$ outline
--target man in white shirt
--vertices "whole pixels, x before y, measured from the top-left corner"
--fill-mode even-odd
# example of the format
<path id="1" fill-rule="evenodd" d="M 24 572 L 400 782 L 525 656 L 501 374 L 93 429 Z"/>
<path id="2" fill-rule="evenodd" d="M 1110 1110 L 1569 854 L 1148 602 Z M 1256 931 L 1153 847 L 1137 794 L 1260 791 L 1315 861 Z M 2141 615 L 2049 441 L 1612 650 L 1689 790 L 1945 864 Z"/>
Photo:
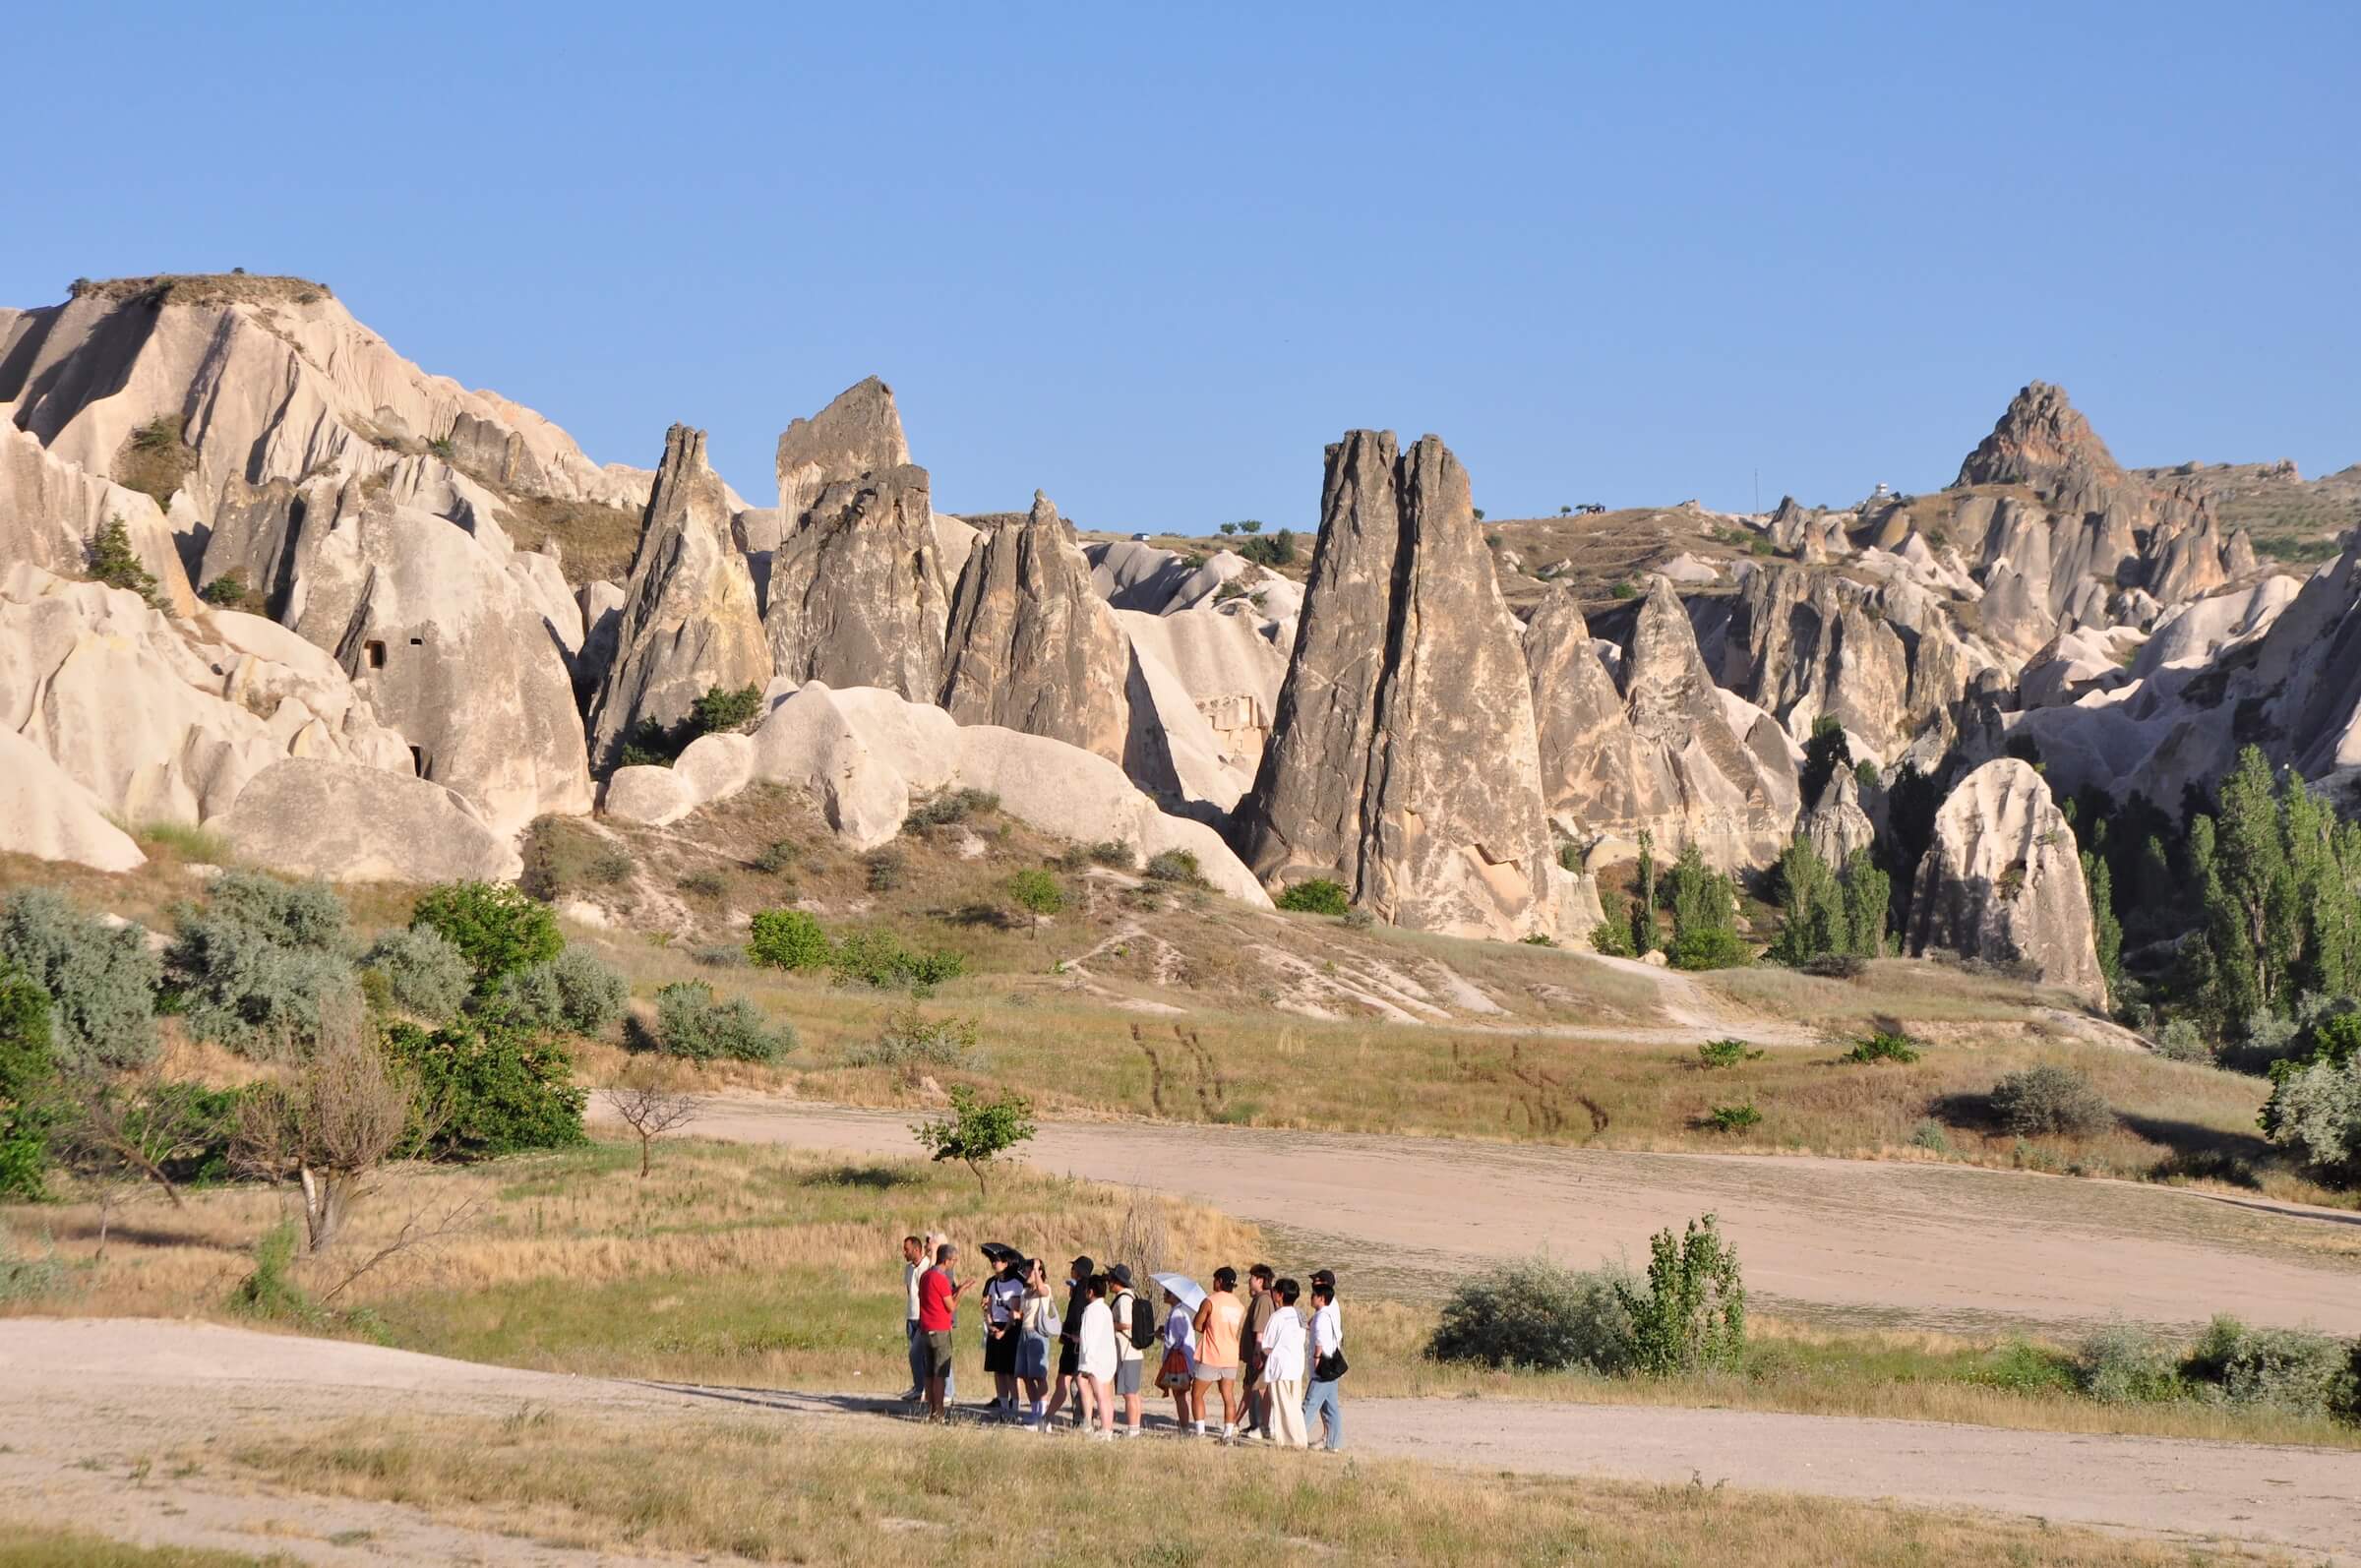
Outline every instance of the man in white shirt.
<path id="1" fill-rule="evenodd" d="M 1315 1309 L 1309 1331 L 1307 1388 L 1302 1411 L 1306 1435 L 1316 1420 L 1324 1426 L 1326 1451 L 1341 1450 L 1343 1427 L 1338 1376 L 1323 1378 L 1317 1375 L 1330 1357 L 1342 1353 L 1343 1336 L 1333 1274 L 1323 1268 L 1312 1276 L 1311 1294 Z"/>
<path id="2" fill-rule="evenodd" d="M 1125 1422 L 1118 1431 L 1125 1438 L 1138 1436 L 1142 1420 L 1142 1380 L 1145 1355 L 1136 1342 L 1134 1313 L 1151 1316 L 1152 1308 L 1137 1296 L 1128 1266 L 1118 1262 L 1106 1271 L 1115 1292 L 1110 1304 L 1117 1339 L 1118 1366 L 1112 1392 L 1120 1403 Z"/>
<path id="3" fill-rule="evenodd" d="M 1302 1449 L 1307 1445 L 1304 1412 L 1307 1346 L 1305 1329 L 1298 1307 L 1302 1288 L 1291 1278 L 1283 1278 L 1271 1285 L 1265 1295 L 1272 1299 L 1272 1308 L 1257 1341 L 1262 1355 L 1263 1382 L 1269 1393 L 1269 1437 L 1284 1447 Z"/>

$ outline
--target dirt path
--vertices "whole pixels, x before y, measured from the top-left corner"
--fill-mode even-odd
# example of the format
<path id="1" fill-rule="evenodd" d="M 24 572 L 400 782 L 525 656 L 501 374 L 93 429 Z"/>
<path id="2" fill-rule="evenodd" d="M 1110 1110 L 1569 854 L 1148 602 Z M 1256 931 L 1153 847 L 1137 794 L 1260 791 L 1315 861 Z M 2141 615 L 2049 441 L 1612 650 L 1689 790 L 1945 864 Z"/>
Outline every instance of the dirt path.
<path id="1" fill-rule="evenodd" d="M 226 1463 L 176 1466 L 173 1455 L 262 1430 L 282 1434 L 394 1408 L 409 1418 L 514 1413 L 523 1406 L 588 1416 L 655 1411 L 681 1419 L 890 1420 L 879 1402 L 785 1392 L 669 1388 L 493 1368 L 364 1346 L 190 1323 L 19 1319 L 0 1324 L 0 1516 L 30 1523 L 79 1522 L 128 1540 L 285 1552 L 311 1563 L 456 1562 L 509 1565 L 628 1561 L 443 1524 L 407 1507 L 290 1494 L 241 1480 Z M 2206 1442 L 2020 1432 L 1942 1424 L 1724 1411 L 1453 1400 L 1355 1402 L 1347 1410 L 1353 1450 L 1500 1470 L 1739 1487 L 1993 1511 L 2183 1538 L 2271 1544 L 2320 1557 L 2361 1562 L 2361 1460 L 2346 1452 Z"/>
<path id="2" fill-rule="evenodd" d="M 1379 1274 L 1388 1289 L 1430 1289 L 1471 1260 L 1544 1250 L 1580 1267 L 1619 1252 L 1643 1262 L 1652 1232 L 1713 1210 L 1738 1247 L 1754 1297 L 1783 1313 L 1969 1331 L 2010 1325 L 2069 1329 L 2116 1318 L 2184 1326 L 2229 1310 L 2252 1322 L 2361 1334 L 2361 1259 L 2325 1250 L 2324 1238 L 2350 1241 L 2361 1214 L 2251 1200 L 2223 1201 L 2177 1189 L 1934 1165 L 1777 1157 L 1632 1153 L 1141 1122 L 1045 1123 L 1025 1156 L 1037 1168 L 1195 1197 L 1333 1254 L 1347 1273 Z M 912 1152 L 908 1115 L 736 1096 L 710 1102 L 696 1134 L 905 1158 Z"/>

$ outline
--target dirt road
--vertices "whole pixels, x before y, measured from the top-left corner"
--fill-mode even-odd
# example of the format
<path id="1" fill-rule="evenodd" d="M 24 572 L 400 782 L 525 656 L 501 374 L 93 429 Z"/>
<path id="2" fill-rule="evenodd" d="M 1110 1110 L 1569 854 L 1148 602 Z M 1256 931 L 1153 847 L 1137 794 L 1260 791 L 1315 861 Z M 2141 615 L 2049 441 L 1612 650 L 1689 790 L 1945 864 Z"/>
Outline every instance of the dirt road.
<path id="1" fill-rule="evenodd" d="M 2350 1242 L 2361 1214 L 2251 1200 L 2224 1201 L 2182 1190 L 1927 1164 L 1581 1150 L 1155 1123 L 1045 1123 L 1024 1157 L 1037 1168 L 1195 1197 L 1331 1253 L 1340 1266 L 1393 1289 L 1430 1287 L 1471 1260 L 1543 1250 L 1580 1267 L 1620 1252 L 1642 1263 L 1652 1232 L 1712 1210 L 1738 1246 L 1754 1297 L 1781 1313 L 1968 1331 L 2013 1325 L 2067 1329 L 2116 1318 L 2185 1326 L 2226 1310 L 2253 1322 L 2361 1335 L 2361 1259 L 2317 1250 L 2328 1236 Z M 712 1101 L 694 1128 L 698 1135 L 906 1158 L 912 1151 L 908 1116 L 740 1096 Z"/>
<path id="2" fill-rule="evenodd" d="M 18 1319 L 0 1325 L 0 1519 L 79 1523 L 128 1540 L 289 1552 L 305 1562 L 466 1561 L 496 1565 L 579 1563 L 591 1558 L 515 1537 L 441 1524 L 414 1508 L 281 1493 L 239 1480 L 226 1464 L 177 1465 L 173 1456 L 259 1431 L 284 1433 L 395 1408 L 407 1418 L 514 1413 L 523 1406 L 588 1416 L 655 1412 L 683 1419 L 891 1420 L 875 1401 L 736 1390 L 720 1401 L 695 1391 L 488 1367 L 370 1347 L 190 1323 Z M 2269 1543 L 2307 1554 L 2361 1562 L 2361 1458 L 2345 1452 L 2206 1442 L 2033 1433 L 1941 1424 L 1720 1411 L 1506 1402 L 1367 1400 L 1347 1407 L 1353 1450 L 1498 1470 L 1713 1484 L 1993 1511 L 2200 1540 Z"/>

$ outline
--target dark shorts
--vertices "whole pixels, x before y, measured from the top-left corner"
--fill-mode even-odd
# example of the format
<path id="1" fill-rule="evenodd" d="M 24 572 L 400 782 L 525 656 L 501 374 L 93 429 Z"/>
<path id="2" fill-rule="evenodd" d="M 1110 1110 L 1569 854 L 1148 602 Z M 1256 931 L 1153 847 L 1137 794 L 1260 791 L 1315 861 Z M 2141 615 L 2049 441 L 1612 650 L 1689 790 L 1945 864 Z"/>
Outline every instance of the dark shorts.
<path id="1" fill-rule="evenodd" d="M 1017 1369 L 1017 1352 L 1022 1333 L 1012 1325 L 1008 1331 L 998 1338 L 986 1337 L 983 1366 L 988 1373 L 1013 1375 Z"/>
<path id="2" fill-rule="evenodd" d="M 1058 1362 L 1058 1373 L 1060 1377 L 1077 1375 L 1079 1369 L 1078 1349 L 1077 1343 L 1069 1340 L 1061 1340 Z"/>
<path id="3" fill-rule="evenodd" d="M 952 1369 L 953 1346 L 952 1331 L 929 1331 L 926 1335 L 930 1377 L 947 1377 Z"/>

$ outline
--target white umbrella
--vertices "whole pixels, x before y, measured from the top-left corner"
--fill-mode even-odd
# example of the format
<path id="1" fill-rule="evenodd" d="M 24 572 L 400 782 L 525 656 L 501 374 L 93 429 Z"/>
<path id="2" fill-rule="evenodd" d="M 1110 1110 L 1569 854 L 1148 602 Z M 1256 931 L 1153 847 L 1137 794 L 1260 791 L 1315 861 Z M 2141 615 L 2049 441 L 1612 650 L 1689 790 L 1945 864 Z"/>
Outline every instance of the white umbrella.
<path id="1" fill-rule="evenodd" d="M 1150 1276 L 1158 1286 L 1175 1296 L 1193 1313 L 1206 1297 L 1205 1290 L 1187 1276 L 1176 1273 L 1158 1273 Z"/>

